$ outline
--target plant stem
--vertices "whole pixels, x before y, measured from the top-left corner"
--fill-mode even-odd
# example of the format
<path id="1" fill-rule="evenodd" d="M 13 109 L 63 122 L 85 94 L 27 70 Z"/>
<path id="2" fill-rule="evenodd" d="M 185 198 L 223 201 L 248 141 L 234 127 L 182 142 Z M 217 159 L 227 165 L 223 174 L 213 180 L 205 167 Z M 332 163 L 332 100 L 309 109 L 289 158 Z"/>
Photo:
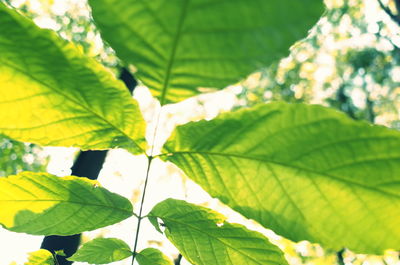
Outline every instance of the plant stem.
<path id="1" fill-rule="evenodd" d="M 53 253 L 52 251 L 52 254 L 55 265 L 59 265 L 59 264 L 56 253 L 55 252 Z"/>
<path id="2" fill-rule="evenodd" d="M 174 265 L 180 265 L 181 261 L 183 256 L 180 254 L 179 254 L 177 258 L 177 259 L 174 260 Z"/>
<path id="3" fill-rule="evenodd" d="M 345 265 L 344 259 L 343 255 L 345 251 L 345 249 L 342 249 L 336 253 L 337 257 L 338 264 L 341 265 Z"/>
<path id="4" fill-rule="evenodd" d="M 133 265 L 137 253 L 136 253 L 138 242 L 139 235 L 141 222 L 143 218 L 142 215 L 143 208 L 146 192 L 149 176 L 150 169 L 151 163 L 153 159 L 153 156 L 148 156 L 148 164 L 146 172 L 145 182 L 144 185 L 143 192 L 140 204 L 140 208 L 138 217 L 138 221 L 135 238 L 134 246 L 133 251 L 132 262 L 131 264 Z"/>
<path id="5" fill-rule="evenodd" d="M 145 218 L 142 215 L 143 207 L 146 193 L 149 176 L 150 169 L 152 161 L 154 158 L 154 147 L 158 130 L 159 122 L 161 114 L 161 108 L 158 113 L 156 122 L 154 130 L 152 142 L 153 142 L 150 152 L 150 155 L 147 155 L 148 159 L 148 165 L 147 167 L 145 181 L 141 200 L 140 205 L 139 215 L 136 215 L 137 219 L 138 217 L 138 222 L 137 226 L 135 239 L 132 258 L 132 262 L 131 264 L 133 265 L 137 254 L 137 248 L 140 230 L 141 221 Z M 154 114 L 153 119 L 154 121 L 155 115 L 155 114 Z"/>

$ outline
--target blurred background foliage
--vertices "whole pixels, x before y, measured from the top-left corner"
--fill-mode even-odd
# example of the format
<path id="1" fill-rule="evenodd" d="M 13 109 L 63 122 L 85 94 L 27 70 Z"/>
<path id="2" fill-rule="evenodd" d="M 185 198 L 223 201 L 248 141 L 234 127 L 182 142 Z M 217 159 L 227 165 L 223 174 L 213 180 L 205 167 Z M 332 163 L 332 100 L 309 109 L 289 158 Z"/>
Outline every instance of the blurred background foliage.
<path id="1" fill-rule="evenodd" d="M 232 90 L 236 97 L 234 108 L 256 105 L 260 103 L 281 100 L 292 102 L 304 102 L 334 107 L 345 112 L 352 118 L 366 120 L 400 130 L 399 110 L 400 106 L 400 26 L 379 5 L 378 0 L 324 0 L 328 8 L 323 18 L 312 30 L 308 38 L 300 41 L 293 46 L 288 57 L 251 75 L 245 80 L 233 86 Z M 18 9 L 32 19 L 40 26 L 57 31 L 60 36 L 67 40 L 72 41 L 86 54 L 97 59 L 117 74 L 121 65 L 111 48 L 101 40 L 99 33 L 92 21 L 86 1 L 72 0 L 0 0 Z M 357 255 L 345 249 L 339 252 L 323 249 L 319 245 L 306 242 L 294 243 L 274 235 L 271 240 L 283 249 L 290 264 L 361 264 L 400 264 L 399 253 L 393 250 L 386 252 L 383 256 Z M 47 159 L 40 148 L 34 145 L 21 143 L 0 136 L 0 176 L 12 174 L 25 170 L 38 171 L 45 170 Z M 381 1 L 397 17 L 396 0 Z"/>
<path id="2" fill-rule="evenodd" d="M 47 158 L 43 157 L 39 155 L 41 148 L 35 145 L 31 144 L 23 143 L 15 141 L 1 135 L 0 136 L 0 176 L 6 176 L 16 174 L 22 171 L 33 171 L 37 172 L 46 170 L 46 166 Z"/>
<path id="3" fill-rule="evenodd" d="M 377 0 L 332 0 L 326 2 L 329 8 L 324 17 L 313 30 L 309 37 L 293 46 L 290 56 L 254 75 L 244 82 L 244 88 L 239 96 L 243 105 L 251 105 L 276 100 L 283 100 L 293 102 L 305 102 L 321 104 L 337 108 L 345 112 L 350 116 L 356 119 L 364 119 L 391 127 L 399 128 L 400 62 L 399 44 L 400 45 L 399 27 L 379 6 Z M 395 10 L 393 1 L 389 1 L 385 4 Z"/>

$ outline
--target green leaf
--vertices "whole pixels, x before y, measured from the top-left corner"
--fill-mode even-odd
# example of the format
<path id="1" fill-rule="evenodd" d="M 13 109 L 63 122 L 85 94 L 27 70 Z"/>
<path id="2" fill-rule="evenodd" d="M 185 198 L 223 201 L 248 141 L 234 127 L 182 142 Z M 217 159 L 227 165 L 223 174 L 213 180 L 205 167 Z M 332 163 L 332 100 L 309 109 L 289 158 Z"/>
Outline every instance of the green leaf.
<path id="1" fill-rule="evenodd" d="M 75 254 L 67 260 L 74 261 L 85 262 L 93 264 L 107 264 L 113 262 L 122 260 L 132 255 L 130 248 L 125 242 L 119 239 L 115 238 L 98 238 L 84 244 Z"/>
<path id="2" fill-rule="evenodd" d="M 215 0 L 155 0 L 151 1 L 135 0 L 90 0 L 94 19 L 100 30 L 104 39 L 110 43 L 121 59 L 137 68 L 136 76 L 151 89 L 153 95 L 159 98 L 162 104 L 179 101 L 203 92 L 224 88 L 253 72 L 288 54 L 288 48 L 297 40 L 306 36 L 307 32 L 317 21 L 323 10 L 323 0 L 251 0 L 235 0 L 231 1 Z"/>
<path id="3" fill-rule="evenodd" d="M 55 33 L 48 30 L 41 29 L 15 11 L 7 8 L 0 2 L 0 132 L 10 137 L 21 141 L 30 142 L 42 145 L 63 146 L 74 146 L 83 149 L 105 149 L 119 147 L 125 148 L 134 153 L 142 153 L 146 147 L 144 138 L 145 130 L 145 125 L 136 101 L 132 99 L 128 91 L 121 82 L 115 79 L 112 74 L 101 65 L 92 59 L 87 58 L 73 45 L 57 37 Z"/>
<path id="4" fill-rule="evenodd" d="M 287 264 L 282 252 L 274 245 L 273 245 L 260 233 L 248 230 L 242 225 L 226 223 L 224 216 L 209 209 L 182 201 L 172 199 L 168 199 L 155 206 L 149 215 L 150 220 L 157 229 L 160 229 L 156 218 L 161 219 L 163 224 L 166 228 L 165 233 L 168 238 L 179 250 L 182 255 L 190 262 L 197 265 L 205 265 L 214 264 L 218 265 L 255 264 L 259 265 L 278 264 Z"/>
<path id="5" fill-rule="evenodd" d="M 35 235 L 71 235 L 99 228 L 119 222 L 131 216 L 133 212 L 131 203 L 125 198 L 110 192 L 99 186 L 98 182 L 84 178 L 71 176 L 65 177 L 58 177 L 45 173 L 41 173 L 23 172 L 18 175 L 0 178 L 0 222 L 6 229 L 17 232 L 23 232 Z"/>
<path id="6" fill-rule="evenodd" d="M 154 248 L 146 248 L 136 255 L 136 258 L 139 264 L 140 265 L 173 265 L 173 262 L 165 255 L 159 250 Z"/>
<path id="7" fill-rule="evenodd" d="M 56 254 L 56 255 L 66 257 L 67 256 L 62 248 L 61 250 L 57 250 L 53 252 Z"/>
<path id="8" fill-rule="evenodd" d="M 47 250 L 43 249 L 40 249 L 40 250 L 33 252 L 29 253 L 28 262 L 24 263 L 24 265 L 54 265 L 54 259 L 52 253 Z"/>
<path id="9" fill-rule="evenodd" d="M 326 246 L 336 249 L 347 247 L 355 251 L 365 253 L 380 253 L 389 248 L 398 249 L 400 245 L 400 227 L 398 223 L 400 216 L 400 132 L 386 128 L 352 120 L 338 111 L 314 105 L 273 103 L 222 115 L 211 121 L 194 122 L 178 127 L 165 147 L 168 154 L 164 157 L 178 166 L 192 179 L 199 184 L 210 194 L 245 216 L 255 220 L 279 234 L 295 241 L 304 240 L 321 243 Z"/>

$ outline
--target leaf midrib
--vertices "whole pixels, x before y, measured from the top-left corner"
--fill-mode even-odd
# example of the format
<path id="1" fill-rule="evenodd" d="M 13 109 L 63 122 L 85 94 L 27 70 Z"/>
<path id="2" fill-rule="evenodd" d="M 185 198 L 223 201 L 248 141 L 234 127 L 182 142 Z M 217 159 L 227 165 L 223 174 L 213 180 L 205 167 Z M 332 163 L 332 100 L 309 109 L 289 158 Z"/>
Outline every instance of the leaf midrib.
<path id="1" fill-rule="evenodd" d="M 381 193 L 381 194 L 393 197 L 400 200 L 400 195 L 369 186 L 353 181 L 328 174 L 325 172 L 313 171 L 313 170 L 277 161 L 264 159 L 263 158 L 244 155 L 239 154 L 221 153 L 216 152 L 198 151 L 178 151 L 176 152 L 165 153 L 157 156 L 166 156 L 168 161 L 171 156 L 182 154 L 182 155 L 187 154 L 195 154 L 216 156 L 229 157 L 233 157 L 250 160 L 260 161 L 266 163 L 274 164 L 289 168 L 290 168 L 315 174 L 337 180 L 338 181 L 343 182 L 347 184 L 361 187 L 365 189 L 372 190 L 372 191 Z"/>
<path id="2" fill-rule="evenodd" d="M 161 106 L 165 104 L 165 101 L 167 93 L 169 87 L 169 83 L 173 66 L 178 45 L 181 38 L 183 25 L 187 15 L 187 12 L 190 0 L 185 0 L 184 5 L 183 3 L 182 11 L 179 18 L 177 31 L 173 40 L 171 53 L 169 58 L 168 61 L 165 75 L 165 79 L 163 84 L 161 97 L 160 98 L 160 102 Z"/>
<path id="3" fill-rule="evenodd" d="M 0 200 L 0 204 L 2 202 L 12 202 L 16 203 L 21 202 L 29 202 L 33 203 L 40 202 L 51 202 L 66 203 L 79 204 L 77 205 L 89 206 L 102 207 L 111 209 L 116 210 L 122 212 L 132 213 L 132 211 L 125 210 L 125 209 L 112 206 L 109 206 L 101 204 L 89 203 L 85 203 L 76 201 L 72 201 L 53 199 L 38 199 L 40 200 L 32 199 L 25 199 L 21 200 Z M 57 206 L 57 204 L 52 206 Z"/>
<path id="4" fill-rule="evenodd" d="M 131 140 L 138 149 L 142 152 L 144 152 L 144 150 L 137 144 L 135 140 L 117 126 L 89 108 L 88 109 L 85 105 L 81 104 L 73 98 L 72 98 L 67 94 L 64 93 L 58 89 L 54 88 L 41 80 L 32 75 L 28 72 L 15 66 L 16 65 L 9 64 L 3 60 L 1 60 L 1 63 L 27 76 L 33 80 L 34 81 L 46 87 L 51 91 L 56 93 L 59 95 L 61 95 L 73 103 L 82 108 L 107 124 L 119 132 L 127 138 Z M 0 104 L 2 103 L 1 101 Z"/>

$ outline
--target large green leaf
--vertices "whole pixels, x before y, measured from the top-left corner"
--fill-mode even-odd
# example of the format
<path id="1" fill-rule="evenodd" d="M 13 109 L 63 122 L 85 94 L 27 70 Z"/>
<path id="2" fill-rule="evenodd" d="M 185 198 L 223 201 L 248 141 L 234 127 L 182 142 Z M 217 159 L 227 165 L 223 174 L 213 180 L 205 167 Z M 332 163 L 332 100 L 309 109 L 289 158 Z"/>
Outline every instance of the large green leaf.
<path id="1" fill-rule="evenodd" d="M 212 195 L 247 217 L 255 220 L 278 233 L 295 241 L 306 239 L 333 248 L 348 247 L 357 252 L 380 253 L 387 248 L 400 249 L 400 227 L 398 221 L 400 217 L 400 133 L 381 126 L 373 126 L 364 122 L 354 121 L 335 110 L 314 105 L 272 103 L 223 115 L 211 121 L 200 121 L 178 127 L 165 147 L 167 152 L 165 159 L 177 165 L 191 178 Z"/>
<path id="2" fill-rule="evenodd" d="M 231 265 L 243 264 L 252 265 L 287 264 L 282 252 L 265 237 L 260 233 L 248 230 L 242 225 L 228 223 L 222 215 L 209 209 L 182 201 L 172 199 L 168 199 L 155 206 L 149 215 L 150 220 L 157 229 L 160 230 L 157 218 L 162 219 L 162 225 L 166 228 L 165 233 L 168 238 L 179 250 L 182 255 L 190 262 L 197 265 Z"/>
<path id="3" fill-rule="evenodd" d="M 6 229 L 17 232 L 23 232 L 36 235 L 71 235 L 99 228 L 119 222 L 131 216 L 133 212 L 131 203 L 125 198 L 110 192 L 103 188 L 98 186 L 98 182 L 83 178 L 70 176 L 61 178 L 45 173 L 41 173 L 23 172 L 18 175 L 0 178 L 0 222 Z"/>
<path id="4" fill-rule="evenodd" d="M 28 262 L 24 263 L 24 265 L 54 265 L 54 258 L 52 254 L 52 253 L 47 250 L 43 249 L 40 249 L 40 250 L 33 252 L 29 253 Z"/>
<path id="5" fill-rule="evenodd" d="M 145 147 L 144 137 L 145 125 L 138 106 L 122 83 L 114 78 L 111 73 L 98 63 L 91 59 L 85 58 L 76 47 L 58 38 L 54 32 L 38 28 L 32 22 L 0 3 L 0 132 L 17 140 L 36 143 L 42 145 L 65 146 L 75 146 L 84 149 L 105 149 L 117 147 L 124 147 L 135 153 L 140 153 Z"/>
<path id="6" fill-rule="evenodd" d="M 98 238 L 84 244 L 75 254 L 67 259 L 71 261 L 76 261 L 85 262 L 93 264 L 107 264 L 113 262 L 122 260 L 128 257 L 132 256 L 132 252 L 127 244 L 123 241 L 119 239 L 115 238 Z"/>
<path id="7" fill-rule="evenodd" d="M 173 265 L 173 263 L 167 256 L 163 254 L 160 250 L 152 248 L 146 248 L 137 254 L 136 256 L 137 262 L 138 260 L 139 265 Z"/>
<path id="8" fill-rule="evenodd" d="M 94 18 L 105 40 L 109 42 L 122 60 L 135 66 L 138 70 L 136 75 L 160 100 L 162 104 L 179 101 L 205 91 L 224 88 L 258 69 L 287 54 L 290 46 L 297 40 L 306 36 L 307 32 L 317 21 L 323 10 L 323 0 L 230 0 L 155 0 L 151 1 L 139 0 L 90 0 Z"/>

